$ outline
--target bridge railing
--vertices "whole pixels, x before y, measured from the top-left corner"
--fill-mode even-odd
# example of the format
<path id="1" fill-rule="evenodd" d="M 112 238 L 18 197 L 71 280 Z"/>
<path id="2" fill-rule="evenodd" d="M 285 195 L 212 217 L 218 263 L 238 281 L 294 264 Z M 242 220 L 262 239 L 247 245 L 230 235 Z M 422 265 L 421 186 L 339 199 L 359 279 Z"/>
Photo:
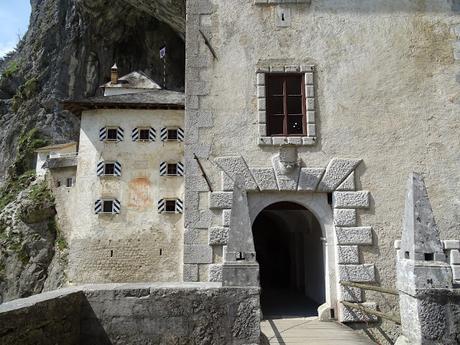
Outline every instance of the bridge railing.
<path id="1" fill-rule="evenodd" d="M 400 316 L 395 314 L 382 312 L 366 307 L 359 303 L 346 301 L 341 301 L 340 303 L 349 308 L 353 308 L 365 313 L 376 316 L 389 321 L 393 322 L 398 325 L 401 325 L 401 320 Z M 377 286 L 366 284 L 344 281 L 339 282 L 342 286 L 349 287 L 359 288 L 365 290 L 374 291 L 391 295 L 400 296 L 397 290 Z"/>

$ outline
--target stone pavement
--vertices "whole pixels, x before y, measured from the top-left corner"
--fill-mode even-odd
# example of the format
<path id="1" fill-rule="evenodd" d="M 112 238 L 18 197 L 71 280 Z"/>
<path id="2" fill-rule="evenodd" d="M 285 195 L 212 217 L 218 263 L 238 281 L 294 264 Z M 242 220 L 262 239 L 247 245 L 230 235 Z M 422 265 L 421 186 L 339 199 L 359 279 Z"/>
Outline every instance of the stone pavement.
<path id="1" fill-rule="evenodd" d="M 365 345 L 371 345 L 375 343 L 344 325 L 334 322 L 320 322 L 317 317 L 309 317 L 305 318 L 270 319 L 262 321 L 261 326 L 261 330 L 263 334 L 262 338 L 261 345 L 267 345 L 271 344 L 288 345 L 294 344 L 299 345 L 332 345 L 336 344 L 345 345 Z"/>

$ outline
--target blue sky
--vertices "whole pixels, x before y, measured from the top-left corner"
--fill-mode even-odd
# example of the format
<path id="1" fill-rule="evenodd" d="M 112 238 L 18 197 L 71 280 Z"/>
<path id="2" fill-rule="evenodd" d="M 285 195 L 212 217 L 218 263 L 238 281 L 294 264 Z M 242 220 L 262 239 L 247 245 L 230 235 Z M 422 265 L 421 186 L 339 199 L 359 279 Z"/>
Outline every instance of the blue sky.
<path id="1" fill-rule="evenodd" d="M 28 26 L 30 13 L 30 0 L 0 0 L 0 57 L 4 55 L 15 47 L 18 41 L 18 33 L 21 37 L 26 31 Z"/>

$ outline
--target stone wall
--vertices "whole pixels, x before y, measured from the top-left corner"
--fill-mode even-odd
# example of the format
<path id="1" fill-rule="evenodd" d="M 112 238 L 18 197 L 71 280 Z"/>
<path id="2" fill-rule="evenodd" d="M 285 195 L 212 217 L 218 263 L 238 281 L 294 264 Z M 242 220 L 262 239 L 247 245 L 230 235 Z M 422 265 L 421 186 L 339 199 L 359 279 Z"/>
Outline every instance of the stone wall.
<path id="1" fill-rule="evenodd" d="M 66 345 L 89 344 L 95 345 L 142 344 L 190 344 L 239 345 L 258 344 L 260 335 L 259 290 L 255 288 L 223 288 L 218 284 L 191 284 L 117 284 L 89 285 L 41 294 L 25 299 L 6 303 L 0 306 L 0 343 L 5 345 L 14 344 Z"/>
<path id="2" fill-rule="evenodd" d="M 3 345 L 12 345 L 23 344 L 21 345 L 44 344 L 75 345 L 79 344 L 80 324 L 80 307 L 83 295 L 79 290 L 71 288 L 40 294 L 24 299 L 20 299 L 0 305 L 0 343 Z"/>
<path id="3" fill-rule="evenodd" d="M 377 0 L 373 1 L 331 0 L 299 4 L 270 2 L 238 1 L 197 0 L 187 2 L 186 77 L 186 162 L 184 279 L 193 281 L 213 279 L 224 250 L 221 245 L 209 245 L 208 239 L 215 227 L 222 227 L 228 217 L 230 207 L 210 208 L 208 202 L 229 202 L 229 194 L 218 193 L 223 199 L 207 194 L 209 189 L 193 156 L 199 158 L 215 192 L 225 192 L 227 186 L 222 179 L 222 169 L 216 166 L 225 157 L 242 157 L 251 172 L 267 172 L 272 168 L 272 158 L 279 154 L 281 143 L 277 140 L 262 144 L 260 131 L 264 129 L 262 80 L 258 74 L 269 66 L 269 71 L 289 71 L 294 66 L 315 66 L 307 86 L 314 85 L 314 102 L 307 107 L 314 110 L 316 140 L 286 142 L 297 147 L 302 168 L 324 169 L 334 157 L 362 160 L 354 174 L 356 189 L 370 192 L 351 195 L 353 199 L 345 200 L 349 193 L 336 193 L 333 198 L 336 219 L 341 221 L 334 225 L 338 262 L 359 260 L 359 264 L 335 264 L 339 278 L 369 280 L 386 287 L 394 287 L 395 281 L 393 242 L 400 234 L 403 212 L 405 179 L 408 173 L 415 170 L 422 171 L 430 182 L 428 186 L 437 213 L 442 238 L 457 238 L 459 230 L 459 204 L 455 185 L 459 185 L 458 148 L 460 144 L 457 127 L 458 97 L 453 90 L 458 89 L 458 51 L 457 46 L 459 21 L 451 1 Z M 354 291 L 363 301 L 376 301 L 381 310 L 397 312 L 397 303 L 377 293 Z M 384 331 L 377 327 L 373 333 L 384 344 L 396 339 L 394 327 L 384 324 Z M 360 202 L 360 197 L 364 197 L 367 208 L 349 203 Z M 275 181 L 273 174 L 267 174 L 261 181 Z M 287 20 L 280 26 L 279 14 L 283 11 Z"/>

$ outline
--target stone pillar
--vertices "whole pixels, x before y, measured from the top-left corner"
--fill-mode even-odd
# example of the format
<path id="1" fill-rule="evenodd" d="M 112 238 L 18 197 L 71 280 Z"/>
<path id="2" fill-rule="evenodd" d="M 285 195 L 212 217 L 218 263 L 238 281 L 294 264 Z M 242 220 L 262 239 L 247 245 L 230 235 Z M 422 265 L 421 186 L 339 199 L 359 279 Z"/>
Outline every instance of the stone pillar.
<path id="1" fill-rule="evenodd" d="M 439 236 L 439 231 L 435 221 L 425 185 L 420 174 L 412 173 L 409 178 L 405 210 L 404 226 L 399 250 L 397 252 L 397 287 L 399 291 L 402 328 L 403 335 L 398 340 L 397 344 L 456 344 L 455 336 L 452 330 L 453 320 L 450 312 L 449 293 L 452 289 L 452 274 L 451 267 L 446 262 L 446 258 Z M 395 247 L 399 248 L 399 242 Z"/>
<path id="2" fill-rule="evenodd" d="M 252 226 L 249 214 L 247 195 L 246 191 L 243 186 L 245 181 L 241 176 L 237 175 L 234 184 L 230 226 L 227 249 L 223 266 L 222 271 L 223 286 L 259 286 L 259 267 L 256 261 L 256 256 L 252 233 Z"/>

